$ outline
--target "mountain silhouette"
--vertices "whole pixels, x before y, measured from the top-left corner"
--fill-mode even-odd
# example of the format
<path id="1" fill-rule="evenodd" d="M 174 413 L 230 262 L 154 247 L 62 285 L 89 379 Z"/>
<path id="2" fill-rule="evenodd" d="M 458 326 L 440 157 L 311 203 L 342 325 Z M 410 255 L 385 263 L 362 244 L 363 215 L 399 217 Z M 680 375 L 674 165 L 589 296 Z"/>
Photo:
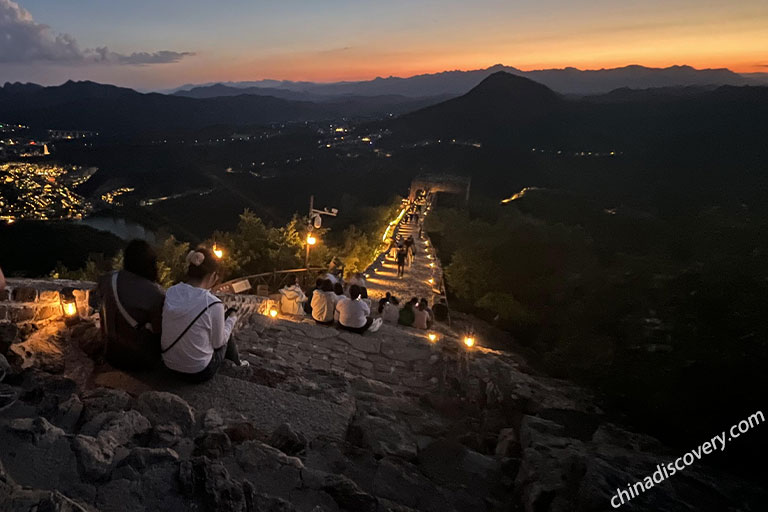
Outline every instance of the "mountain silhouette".
<path id="1" fill-rule="evenodd" d="M 504 139 L 517 144 L 528 144 L 528 140 L 542 129 L 563 107 L 564 100 L 548 87 L 526 78 L 500 71 L 491 75 L 470 91 L 462 96 L 404 115 L 392 122 L 393 131 L 401 135 L 406 134 L 428 138 L 455 138 Z"/>
<path id="2" fill-rule="evenodd" d="M 332 119 L 347 117 L 379 117 L 385 114 L 406 112 L 440 101 L 445 98 L 363 97 L 332 97 L 323 102 L 300 101 L 301 94 L 292 93 L 296 99 L 285 99 L 263 94 L 242 93 L 199 98 L 155 93 L 144 94 L 131 89 L 85 81 L 79 82 L 70 81 L 58 86 L 44 87 L 28 84 L 8 84 L 0 89 L 0 119 L 26 124 L 38 128 L 95 130 L 107 135 L 159 133 L 170 130 L 193 130 L 215 125 L 252 125 Z M 214 94 L 234 92 L 222 86 L 216 88 Z"/>
<path id="3" fill-rule="evenodd" d="M 323 96 L 354 95 L 374 96 L 379 95 L 397 95 L 415 97 L 446 95 L 457 96 L 465 93 L 496 72 L 502 71 L 534 80 L 562 94 L 589 95 L 605 93 L 617 88 L 627 87 L 640 89 L 660 87 L 723 85 L 757 85 L 766 80 L 764 76 L 739 74 L 727 69 L 696 69 L 690 66 L 672 66 L 665 68 L 656 68 L 634 65 L 608 69 L 582 70 L 572 67 L 526 71 L 500 64 L 488 68 L 463 71 L 457 70 L 403 77 L 378 77 L 371 80 L 328 83 L 298 82 L 270 80 L 242 82 L 227 82 L 219 85 L 236 88 L 268 88 L 273 90 L 290 91 Z M 188 84 L 175 90 L 190 89 L 196 86 Z"/>

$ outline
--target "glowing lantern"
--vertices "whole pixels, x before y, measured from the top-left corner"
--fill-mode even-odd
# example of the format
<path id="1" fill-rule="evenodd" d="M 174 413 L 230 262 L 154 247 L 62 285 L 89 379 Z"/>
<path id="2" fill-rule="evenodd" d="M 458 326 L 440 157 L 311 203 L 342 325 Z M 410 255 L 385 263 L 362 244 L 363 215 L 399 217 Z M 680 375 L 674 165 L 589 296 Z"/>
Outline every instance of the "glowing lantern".
<path id="1" fill-rule="evenodd" d="M 429 341 L 433 343 L 437 341 L 438 337 L 436 333 L 432 333 L 432 332 L 428 334 L 428 337 Z"/>
<path id="2" fill-rule="evenodd" d="M 272 318 L 276 318 L 278 314 L 277 308 L 273 306 L 269 310 L 269 316 Z"/>
<path id="3" fill-rule="evenodd" d="M 465 336 L 463 342 L 464 340 L 464 344 L 469 348 L 473 347 L 475 344 L 475 340 L 473 336 Z"/>
<path id="4" fill-rule="evenodd" d="M 214 255 L 215 255 L 217 259 L 221 259 L 223 256 L 223 250 L 220 248 L 215 244 L 214 244 L 212 248 L 212 251 Z"/>
<path id="5" fill-rule="evenodd" d="M 70 324 L 78 321 L 79 317 L 76 299 L 74 295 L 74 289 L 70 288 L 63 288 L 60 293 L 60 301 L 64 317 L 66 323 Z"/>

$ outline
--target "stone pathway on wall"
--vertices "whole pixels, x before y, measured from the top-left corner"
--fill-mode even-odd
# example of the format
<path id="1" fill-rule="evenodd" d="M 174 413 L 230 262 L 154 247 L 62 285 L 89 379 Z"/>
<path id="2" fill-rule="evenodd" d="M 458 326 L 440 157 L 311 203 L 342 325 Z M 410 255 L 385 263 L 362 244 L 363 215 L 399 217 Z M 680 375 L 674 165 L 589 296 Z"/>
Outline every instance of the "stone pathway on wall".
<path id="1" fill-rule="evenodd" d="M 397 297 L 403 304 L 413 297 L 427 298 L 432 305 L 434 297 L 440 295 L 440 286 L 442 278 L 442 270 L 427 236 L 419 237 L 419 223 L 414 222 L 409 224 L 402 223 L 397 227 L 396 235 L 402 235 L 404 241 L 411 234 L 415 239 L 415 257 L 413 263 L 405 268 L 404 278 L 397 278 L 397 262 L 385 253 L 380 255 L 367 271 L 368 275 L 367 282 L 369 295 L 374 303 L 388 292 Z"/>

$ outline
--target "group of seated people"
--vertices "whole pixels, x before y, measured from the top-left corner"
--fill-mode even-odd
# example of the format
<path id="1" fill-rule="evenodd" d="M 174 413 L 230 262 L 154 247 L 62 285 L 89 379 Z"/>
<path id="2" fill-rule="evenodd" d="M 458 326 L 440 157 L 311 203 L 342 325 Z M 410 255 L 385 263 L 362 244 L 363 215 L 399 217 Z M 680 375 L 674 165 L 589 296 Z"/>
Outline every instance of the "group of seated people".
<path id="1" fill-rule="evenodd" d="M 381 318 L 371 318 L 371 304 L 364 281 L 359 285 L 357 278 L 352 279 L 345 294 L 343 283 L 338 281 L 334 283 L 331 275 L 317 280 L 315 288 L 309 294 L 310 298 L 306 304 L 305 309 L 318 324 L 325 325 L 337 324 L 341 329 L 361 334 L 367 331 L 376 332 L 383 322 Z"/>
<path id="2" fill-rule="evenodd" d="M 157 255 L 149 244 L 141 240 L 133 240 L 125 247 L 123 269 L 103 275 L 99 282 L 101 327 L 105 340 L 105 358 L 112 366 L 129 370 L 152 369 L 160 364 L 179 377 L 192 382 L 203 382 L 213 377 L 226 358 L 241 366 L 247 366 L 249 362 L 240 360 L 236 345 L 231 335 L 237 320 L 237 309 L 227 307 L 210 291 L 219 281 L 218 261 L 209 249 L 201 248 L 190 251 L 187 257 L 187 273 L 185 281 L 164 290 L 158 283 Z M 435 321 L 444 321 L 443 311 L 448 309 L 440 302 L 430 309 L 427 299 L 413 298 L 400 309 L 397 298 L 388 293 L 378 303 L 378 316 L 374 317 L 363 274 L 356 274 L 345 285 L 339 277 L 329 273 L 317 280 L 315 288 L 306 296 L 297 284 L 287 289 L 291 292 L 283 294 L 289 304 L 301 305 L 297 312 L 309 314 L 320 325 L 335 325 L 344 330 L 361 334 L 367 331 L 376 332 L 386 322 L 428 330 Z"/>
<path id="3" fill-rule="evenodd" d="M 210 290 L 218 281 L 218 261 L 208 249 L 200 248 L 190 251 L 186 258 L 188 266 L 186 280 L 171 287 L 166 291 L 158 284 L 157 256 L 149 244 L 141 240 L 133 240 L 125 248 L 123 269 L 103 276 L 99 281 L 101 327 L 105 340 L 105 359 L 115 367 L 130 370 L 153 369 L 161 363 L 172 373 L 192 382 L 203 382 L 214 376 L 224 360 L 228 359 L 241 366 L 247 366 L 248 362 L 239 360 L 237 348 L 231 334 L 237 320 L 236 308 L 227 308 Z"/>
<path id="4" fill-rule="evenodd" d="M 419 299 L 415 296 L 401 308 L 399 306 L 399 300 L 387 291 L 386 296 L 380 299 L 378 308 L 380 316 L 387 322 L 412 327 L 425 330 L 431 328 L 435 321 L 435 315 L 426 298 Z"/>

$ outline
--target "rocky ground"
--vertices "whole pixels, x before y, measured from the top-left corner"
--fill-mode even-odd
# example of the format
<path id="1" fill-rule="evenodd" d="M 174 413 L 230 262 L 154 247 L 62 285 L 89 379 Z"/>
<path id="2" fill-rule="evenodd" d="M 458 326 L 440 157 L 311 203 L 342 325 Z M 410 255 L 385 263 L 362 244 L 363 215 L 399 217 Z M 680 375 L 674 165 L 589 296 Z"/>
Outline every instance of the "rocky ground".
<path id="1" fill-rule="evenodd" d="M 417 331 L 386 326 L 377 334 L 352 335 L 294 318 L 269 319 L 257 315 L 236 335 L 243 356 L 251 362 L 251 368 L 228 367 L 209 384 L 185 385 L 160 372 L 129 376 L 88 357 L 99 349 L 95 327 L 88 324 L 62 329 L 50 341 L 59 351 L 46 359 L 24 360 L 10 352 L 12 371 L 5 381 L 20 393 L 20 400 L 0 414 L 0 510 L 121 511 L 159 510 L 262 511 L 453 511 L 518 510 L 533 511 L 608 510 L 614 490 L 651 473 L 657 463 L 676 457 L 654 440 L 606 422 L 589 394 L 567 383 L 535 375 L 516 357 L 483 349 L 467 352 L 449 330 L 442 329 L 440 342 L 431 344 Z M 679 511 L 759 510 L 746 504 L 755 499 L 738 483 L 693 467 L 621 508 L 629 510 Z"/>
<path id="2" fill-rule="evenodd" d="M 222 298 L 248 312 L 235 337 L 242 357 L 252 364 L 247 368 L 227 366 L 210 382 L 198 385 L 183 384 L 161 370 L 130 375 L 103 364 L 95 319 L 69 328 L 59 322 L 0 324 L 0 373 L 8 371 L 0 392 L 17 394 L 20 399 L 0 413 L 0 511 L 313 511 L 462 511 L 580 512 L 610 510 L 613 493 L 653 473 L 657 465 L 680 457 L 650 437 L 634 433 L 608 421 L 590 394 L 572 384 L 536 374 L 519 355 L 477 347 L 469 350 L 461 343 L 462 331 L 471 327 L 482 339 L 503 335 L 466 316 L 435 328 L 438 338 L 433 344 L 423 331 L 389 325 L 361 336 L 318 325 L 305 318 L 258 315 L 259 305 L 240 296 Z M 702 466 L 691 467 L 621 507 L 624 511 L 759 511 L 768 501 L 765 491 Z M 419 256 L 402 281 L 396 278 L 393 263 L 380 260 L 368 283 L 373 298 L 392 290 L 401 298 L 430 296 L 440 275 L 438 261 Z M 43 292 L 19 288 L 7 299 L 36 301 L 7 307 L 10 314 L 42 309 Z M 417 253 L 426 257 L 427 240 L 417 240 Z"/>

